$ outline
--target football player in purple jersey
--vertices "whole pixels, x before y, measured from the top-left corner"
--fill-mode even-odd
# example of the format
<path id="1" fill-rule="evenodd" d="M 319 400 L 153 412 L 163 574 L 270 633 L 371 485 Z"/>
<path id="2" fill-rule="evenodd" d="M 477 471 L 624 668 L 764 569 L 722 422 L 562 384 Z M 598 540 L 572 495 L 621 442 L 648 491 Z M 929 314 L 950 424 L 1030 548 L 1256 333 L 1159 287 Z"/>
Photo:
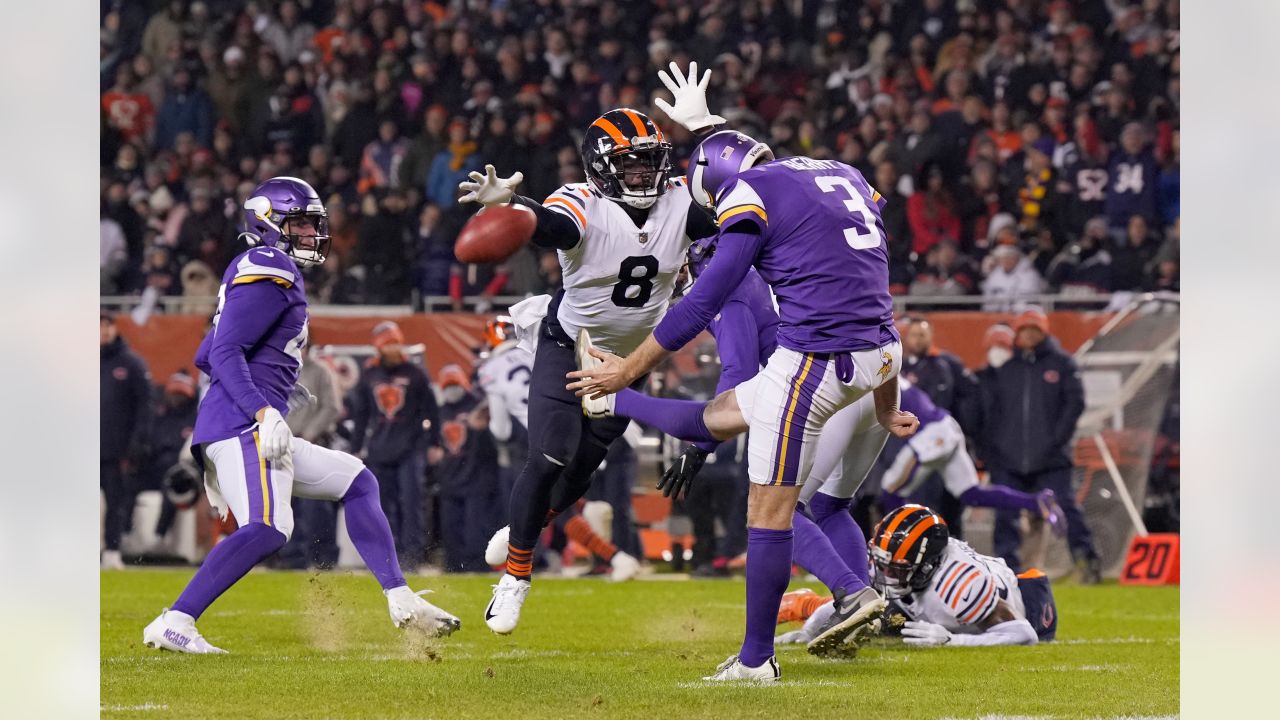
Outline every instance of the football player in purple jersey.
<path id="1" fill-rule="evenodd" d="M 293 437 L 285 419 L 291 394 L 307 392 L 296 383 L 307 339 L 307 305 L 300 266 L 324 263 L 329 244 L 326 209 L 312 187 L 296 177 L 273 177 L 257 187 L 243 205 L 244 236 L 252 247 L 234 259 L 225 271 L 211 328 L 196 353 L 195 364 L 212 379 L 199 408 L 192 438 L 193 455 L 203 470 L 210 500 L 224 518 L 229 510 L 240 527 L 215 546 L 176 601 L 143 630 L 143 643 L 153 648 L 200 654 L 226 652 L 204 640 L 194 623 L 215 600 L 256 565 L 283 547 L 293 530 L 292 495 L 343 502 L 348 532 L 360 555 L 383 589 L 393 623 L 432 635 L 448 635 L 460 626 L 459 619 L 427 602 L 408 588 L 399 565 L 390 527 L 380 505 L 377 480 L 358 458 Z"/>
<path id="2" fill-rule="evenodd" d="M 916 417 L 898 410 L 897 374 L 902 360 L 900 339 L 893 323 L 885 235 L 879 211 L 882 200 L 856 169 L 838 162 L 799 157 L 776 161 L 769 147 L 739 132 L 721 131 L 707 136 L 695 150 L 690 164 L 689 189 L 695 203 L 712 213 L 719 227 L 715 255 L 685 300 L 668 312 L 650 336 L 625 359 L 593 348 L 583 332 L 577 345 L 580 369 L 568 374 L 571 389 L 583 397 L 586 412 L 608 411 L 604 396 L 621 391 L 708 325 L 753 266 L 779 299 L 778 347 L 757 377 L 748 399 L 740 388 L 720 394 L 705 410 L 691 412 L 688 423 L 720 439 L 735 434 L 710 425 L 714 414 L 736 415 L 749 427 L 748 472 L 752 483 L 748 506 L 747 625 L 743 645 L 708 680 L 774 681 L 781 675 L 773 651 L 773 630 L 782 595 L 789 581 L 793 543 L 792 518 L 801 489 L 813 466 L 818 437 L 833 414 L 872 393 L 876 418 L 891 435 L 908 438 L 916 428 Z M 676 81 L 663 77 L 676 99 L 667 114 L 691 129 L 706 126 L 705 78 L 699 84 L 694 71 L 686 81 L 677 70 Z M 885 608 L 885 601 L 869 586 L 849 595 L 841 611 L 846 636 L 871 622 Z M 750 404 L 749 417 L 740 410 Z"/>

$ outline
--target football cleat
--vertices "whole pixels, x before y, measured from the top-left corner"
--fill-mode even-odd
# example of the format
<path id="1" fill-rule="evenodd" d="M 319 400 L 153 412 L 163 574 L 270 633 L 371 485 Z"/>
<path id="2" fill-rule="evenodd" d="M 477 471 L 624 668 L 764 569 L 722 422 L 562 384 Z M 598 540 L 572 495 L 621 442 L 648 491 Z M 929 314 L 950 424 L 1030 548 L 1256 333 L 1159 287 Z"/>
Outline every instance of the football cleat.
<path id="1" fill-rule="evenodd" d="M 504 573 L 499 583 L 494 586 L 493 596 L 485 611 L 485 621 L 490 630 L 498 634 L 511 634 L 518 624 L 522 607 L 531 588 L 531 581 L 521 580 L 509 574 Z"/>
<path id="2" fill-rule="evenodd" d="M 846 655 L 846 648 L 842 647 L 846 638 L 877 619 L 887 607 L 887 602 L 874 590 L 868 587 L 854 594 L 837 598 L 831 616 L 823 625 L 819 627 L 807 647 L 809 653 L 817 656 Z"/>
<path id="3" fill-rule="evenodd" d="M 1041 518 L 1047 523 L 1054 534 L 1059 537 L 1065 537 L 1067 533 L 1067 525 L 1064 512 L 1058 503 L 1053 490 L 1046 489 L 1037 493 L 1035 497 Z"/>
<path id="4" fill-rule="evenodd" d="M 102 570 L 124 570 L 125 566 L 121 554 L 118 550 L 104 550 L 101 554 L 100 562 Z"/>
<path id="5" fill-rule="evenodd" d="M 494 533 L 494 534 L 488 542 L 485 552 L 485 562 L 490 566 L 501 566 L 505 564 L 507 558 L 510 530 L 510 526 L 505 526 Z"/>
<path id="6" fill-rule="evenodd" d="M 415 593 L 405 585 L 384 592 L 388 601 L 389 614 L 396 627 L 416 630 L 433 637 L 447 636 L 459 629 L 461 624 L 458 618 L 426 601 L 421 596 L 432 591 L 424 590 Z"/>
<path id="7" fill-rule="evenodd" d="M 611 568 L 609 575 L 609 580 L 615 582 L 621 582 L 629 580 L 635 577 L 641 569 L 641 565 L 638 559 L 631 555 L 622 551 L 617 551 L 614 555 L 610 562 Z"/>
<path id="8" fill-rule="evenodd" d="M 187 614 L 166 609 L 144 629 L 143 636 L 144 645 L 156 649 L 193 654 L 227 654 L 227 651 L 217 648 L 204 639 L 195 626 L 194 619 Z"/>
<path id="9" fill-rule="evenodd" d="M 588 331 L 583 327 L 578 333 L 575 348 L 578 370 L 590 370 L 601 366 L 603 362 L 589 353 L 589 349 L 593 347 Z M 593 399 L 585 395 L 580 399 L 584 414 L 591 418 L 613 417 L 615 396 L 610 394 Z"/>
<path id="10" fill-rule="evenodd" d="M 790 622 L 802 622 L 808 618 L 811 612 L 807 612 L 806 605 L 813 603 L 812 598 L 818 598 L 817 593 L 811 589 L 803 588 L 798 590 L 785 593 L 782 597 L 777 620 L 778 625 Z"/>
<path id="11" fill-rule="evenodd" d="M 1102 570 L 1101 561 L 1095 554 L 1077 559 L 1076 564 L 1079 570 L 1079 583 L 1086 585 L 1094 585 L 1102 583 Z"/>
<path id="12" fill-rule="evenodd" d="M 703 680 L 715 682 L 726 682 L 743 681 L 760 683 L 777 681 L 781 675 L 775 656 L 771 656 L 758 667 L 750 667 L 743 664 L 737 655 L 733 655 L 717 667 L 717 671 L 714 675 L 704 677 Z"/>

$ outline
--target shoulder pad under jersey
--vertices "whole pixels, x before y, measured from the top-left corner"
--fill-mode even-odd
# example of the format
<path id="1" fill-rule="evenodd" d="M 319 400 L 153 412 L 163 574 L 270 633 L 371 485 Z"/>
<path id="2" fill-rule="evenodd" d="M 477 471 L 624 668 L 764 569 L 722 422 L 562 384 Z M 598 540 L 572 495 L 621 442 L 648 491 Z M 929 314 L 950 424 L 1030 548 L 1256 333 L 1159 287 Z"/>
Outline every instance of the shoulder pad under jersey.
<path id="1" fill-rule="evenodd" d="M 994 608 L 1000 598 L 996 591 L 997 587 L 996 579 L 980 564 L 956 559 L 938 571 L 930 590 L 935 593 L 947 612 L 962 625 L 974 624 L 984 619 Z"/>
<path id="2" fill-rule="evenodd" d="M 764 201 L 754 188 L 744 180 L 738 179 L 733 182 L 716 203 L 717 223 L 722 228 L 742 220 L 751 221 L 763 229 L 769 224 Z"/>
<path id="3" fill-rule="evenodd" d="M 271 248 L 260 247 L 252 249 L 241 256 L 236 263 L 234 276 L 230 283 L 234 285 L 263 281 L 274 282 L 286 288 L 292 287 L 297 282 L 297 269 L 292 259 L 284 252 Z"/>
<path id="4" fill-rule="evenodd" d="M 571 183 L 561 187 L 549 195 L 542 204 L 548 209 L 569 217 L 576 225 L 580 233 L 585 231 L 587 224 L 586 210 L 588 201 L 592 198 L 593 194 L 585 183 Z"/>

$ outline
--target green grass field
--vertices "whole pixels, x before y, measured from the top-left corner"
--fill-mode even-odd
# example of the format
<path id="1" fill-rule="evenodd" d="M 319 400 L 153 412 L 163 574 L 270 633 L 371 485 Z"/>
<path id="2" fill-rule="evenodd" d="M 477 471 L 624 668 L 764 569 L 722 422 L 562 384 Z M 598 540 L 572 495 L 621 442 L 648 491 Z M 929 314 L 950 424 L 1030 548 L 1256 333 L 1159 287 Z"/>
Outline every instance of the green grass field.
<path id="1" fill-rule="evenodd" d="M 464 628 L 449 639 L 428 642 L 405 635 L 390 624 L 383 598 L 370 576 L 256 571 L 221 599 L 198 623 L 205 636 L 232 654 L 202 657 L 162 653 L 141 646 L 141 629 L 181 590 L 191 571 L 145 570 L 101 575 L 101 704 L 103 717 L 242 718 L 513 718 L 616 717 L 668 720 L 759 717 L 964 718 L 1022 716 L 1064 718 L 1173 716 L 1178 712 L 1179 633 L 1177 588 L 1087 587 L 1065 584 L 1055 588 L 1060 615 L 1058 642 L 1038 647 L 911 649 L 886 639 L 877 641 L 852 661 L 818 661 L 796 645 L 779 650 L 783 681 L 773 686 L 720 686 L 699 681 L 737 648 L 741 638 L 743 582 L 644 580 L 616 586 L 597 579 L 537 579 L 517 633 L 503 638 L 490 633 L 481 620 L 492 577 L 447 577 L 410 580 L 413 588 L 433 587 L 432 601 L 462 617 Z"/>

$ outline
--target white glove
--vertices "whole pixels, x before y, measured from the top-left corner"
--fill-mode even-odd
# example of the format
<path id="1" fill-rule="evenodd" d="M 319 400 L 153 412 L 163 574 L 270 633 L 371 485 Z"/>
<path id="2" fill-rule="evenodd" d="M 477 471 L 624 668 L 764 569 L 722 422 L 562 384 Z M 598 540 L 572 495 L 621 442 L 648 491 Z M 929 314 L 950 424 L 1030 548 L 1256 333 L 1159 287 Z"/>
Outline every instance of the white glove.
<path id="1" fill-rule="evenodd" d="M 461 182 L 458 188 L 468 193 L 459 198 L 459 203 L 478 202 L 487 207 L 509 203 L 514 193 L 515 188 L 523 181 L 523 175 L 520 171 L 507 178 L 498 178 L 494 166 L 490 164 L 485 166 L 485 175 L 477 171 L 472 171 L 469 176 L 473 182 Z"/>
<path id="2" fill-rule="evenodd" d="M 267 408 L 259 425 L 259 439 L 261 451 L 266 460 L 274 462 L 285 456 L 290 450 L 292 438 L 292 433 L 279 411 L 274 408 Z"/>
<path id="3" fill-rule="evenodd" d="M 706 98 L 706 91 L 712 70 L 706 70 L 699 83 L 697 76 L 698 67 L 696 62 L 690 62 L 688 77 L 683 76 L 674 61 L 670 64 L 671 76 L 659 69 L 659 78 L 672 94 L 674 99 L 674 104 L 668 104 L 663 98 L 655 98 L 654 103 L 673 120 L 691 131 L 695 131 L 726 122 L 723 117 L 710 114 Z"/>
<path id="4" fill-rule="evenodd" d="M 931 647 L 944 645 L 950 642 L 952 638 L 951 633 L 941 626 L 937 624 L 919 621 L 907 621 L 903 627 L 902 632 L 904 643 L 909 645 Z"/>

